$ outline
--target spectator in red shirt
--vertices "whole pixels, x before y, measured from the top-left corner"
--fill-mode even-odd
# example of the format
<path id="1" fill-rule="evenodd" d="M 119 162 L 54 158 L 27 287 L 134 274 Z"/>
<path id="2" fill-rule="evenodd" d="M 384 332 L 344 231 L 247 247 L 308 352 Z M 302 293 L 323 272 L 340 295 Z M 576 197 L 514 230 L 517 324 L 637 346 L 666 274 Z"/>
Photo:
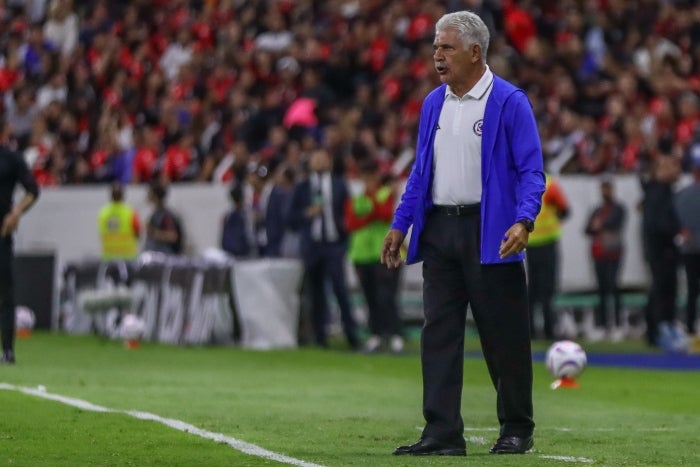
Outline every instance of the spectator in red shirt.
<path id="1" fill-rule="evenodd" d="M 536 26 L 531 14 L 526 10 L 527 6 L 520 6 L 518 1 L 515 0 L 511 1 L 505 1 L 504 10 L 504 17 L 505 31 L 506 35 L 517 50 L 522 53 L 526 50 L 531 40 L 536 36 L 537 32 Z"/>
<path id="2" fill-rule="evenodd" d="M 16 48 L 11 48 L 8 44 L 8 52 L 6 55 L 6 59 L 4 63 L 0 63 L 0 92 L 3 93 L 10 91 L 22 77 L 22 72 L 20 68 L 18 53 Z"/>
<path id="3" fill-rule="evenodd" d="M 594 265 L 598 290 L 599 302 L 595 316 L 596 325 L 608 330 L 614 338 L 613 325 L 619 327 L 621 323 L 621 294 L 618 286 L 619 274 L 619 269 L 623 253 L 623 231 L 625 223 L 626 213 L 625 207 L 616 201 L 612 181 L 606 178 L 600 184 L 602 203 L 590 215 L 584 232 L 591 238 L 591 248 L 590 252 Z M 609 320 L 609 298 L 613 298 L 614 308 L 613 322 Z"/>
<path id="4" fill-rule="evenodd" d="M 150 125 L 145 124 L 136 130 L 136 150 L 133 162 L 131 182 L 135 183 L 150 182 L 154 177 L 158 169 L 159 158 L 160 154 L 157 134 Z"/>
<path id="5" fill-rule="evenodd" d="M 167 183 L 174 181 L 182 181 L 193 180 L 197 175 L 199 168 L 199 155 L 194 143 L 194 136 L 191 132 L 187 132 L 180 135 L 173 144 L 168 147 L 165 152 L 163 162 L 163 170 L 161 174 L 161 180 Z"/>
<path id="6" fill-rule="evenodd" d="M 700 100 L 697 94 L 688 90 L 680 96 L 678 102 L 678 109 L 679 119 L 676 124 L 675 135 L 676 142 L 687 146 L 692 140 L 695 128 L 700 118 Z"/>
<path id="7" fill-rule="evenodd" d="M 233 114 L 230 140 L 245 141 L 253 152 L 269 145 L 270 130 L 301 96 L 316 102 L 313 128 L 295 130 L 280 152 L 304 138 L 320 139 L 330 126 L 346 120 L 355 105 L 363 113 L 362 125 L 392 129 L 398 144 L 382 145 L 389 160 L 397 160 L 405 147 L 411 145 L 417 123 L 415 113 L 435 78 L 425 65 L 431 63 L 432 45 L 423 40 L 442 11 L 465 7 L 479 14 L 492 32 L 491 53 L 494 73 L 512 80 L 526 91 L 551 142 L 569 140 L 570 133 L 559 122 L 571 111 L 576 122 L 588 122 L 589 118 L 601 123 L 582 145 L 592 155 L 601 139 L 600 130 L 615 125 L 623 155 L 611 167 L 620 172 L 636 172 L 647 148 L 661 138 L 675 138 L 674 154 L 685 152 L 698 117 L 692 97 L 698 98 L 698 48 L 692 19 L 700 13 L 700 6 L 692 2 L 666 2 L 636 9 L 633 2 L 535 2 L 528 0 L 502 0 L 349 2 L 341 10 L 328 2 L 254 2 L 161 0 L 109 2 L 105 0 L 85 1 L 56 0 L 54 13 L 45 16 L 48 1 L 31 2 L 32 7 L 3 9 L 2 22 L 7 39 L 0 47 L 0 87 L 6 112 L 12 113 L 12 93 L 23 87 L 41 88 L 52 73 L 67 75 L 67 109 L 77 117 L 81 136 L 77 156 L 87 159 L 99 132 L 96 116 L 106 107 L 126 106 L 131 120 L 144 115 L 153 126 L 163 130 L 163 147 L 172 146 L 172 135 L 193 131 L 199 142 L 200 105 L 204 113 Z M 561 169 L 577 173 L 610 169 L 609 165 L 591 167 L 562 145 Z M 604 107 L 610 95 L 623 95 L 622 113 Z M 47 147 L 58 137 L 54 122 L 47 122 Z M 344 136 L 343 146 L 359 138 L 359 124 Z M 211 162 L 195 180 L 212 180 Z M 652 115 L 655 102 L 666 102 L 663 114 Z M 385 124 L 394 115 L 402 116 L 397 123 Z M 76 27 L 77 22 L 77 46 L 71 45 Z M 652 112 L 638 113 L 641 106 L 648 106 Z M 64 174 L 58 179 L 73 180 L 74 176 Z M 627 130 L 636 124 L 641 132 Z M 632 113 L 638 122 L 627 122 Z"/>

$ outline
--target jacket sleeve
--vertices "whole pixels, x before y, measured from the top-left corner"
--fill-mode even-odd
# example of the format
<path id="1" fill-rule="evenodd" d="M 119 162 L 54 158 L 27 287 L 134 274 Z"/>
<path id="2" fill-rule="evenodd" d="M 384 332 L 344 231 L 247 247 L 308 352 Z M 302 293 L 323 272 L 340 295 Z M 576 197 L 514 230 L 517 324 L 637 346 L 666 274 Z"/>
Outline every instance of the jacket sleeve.
<path id="1" fill-rule="evenodd" d="M 31 194 L 35 199 L 38 199 L 40 190 L 37 182 L 30 170 L 23 156 L 19 153 L 14 153 L 14 157 L 17 165 L 17 179 L 27 193 Z"/>
<path id="2" fill-rule="evenodd" d="M 518 91 L 508 99 L 508 106 L 502 114 L 508 115 L 509 126 L 507 129 L 509 133 L 509 143 L 518 180 L 517 195 L 517 209 L 516 220 L 527 219 L 534 221 L 541 208 L 542 196 L 545 190 L 545 177 L 543 167 L 543 155 L 537 126 L 530 102 L 524 92 Z"/>
<path id="3" fill-rule="evenodd" d="M 593 222 L 600 210 L 600 208 L 597 208 L 589 215 L 584 232 L 586 235 L 591 236 L 597 233 L 599 229 L 594 229 L 593 226 Z"/>
<path id="4" fill-rule="evenodd" d="M 419 181 L 420 177 L 417 173 L 417 164 L 415 161 L 414 164 L 406 184 L 405 190 L 401 197 L 401 200 L 394 214 L 394 219 L 391 228 L 393 229 L 397 229 L 406 234 L 413 221 L 413 215 L 415 204 L 418 198 L 417 191 L 419 188 Z"/>
<path id="5" fill-rule="evenodd" d="M 556 179 L 552 179 L 549 185 L 546 187 L 543 202 L 555 206 L 557 217 L 561 220 L 567 219 L 569 217 L 570 213 L 569 203 L 560 184 Z"/>
<path id="6" fill-rule="evenodd" d="M 333 189 L 334 193 L 333 204 L 333 212 L 334 220 L 336 224 L 336 228 L 341 236 L 347 236 L 347 227 L 345 221 L 345 209 L 347 201 L 349 198 L 349 191 L 345 180 L 341 177 L 333 177 L 333 185 L 338 187 Z"/>
<path id="7" fill-rule="evenodd" d="M 287 221 L 287 227 L 291 230 L 296 232 L 300 230 L 305 222 L 304 215 L 304 211 L 306 207 L 304 202 L 303 183 L 300 183 L 296 185 L 292 195 L 292 199 L 290 203 L 289 214 Z"/>

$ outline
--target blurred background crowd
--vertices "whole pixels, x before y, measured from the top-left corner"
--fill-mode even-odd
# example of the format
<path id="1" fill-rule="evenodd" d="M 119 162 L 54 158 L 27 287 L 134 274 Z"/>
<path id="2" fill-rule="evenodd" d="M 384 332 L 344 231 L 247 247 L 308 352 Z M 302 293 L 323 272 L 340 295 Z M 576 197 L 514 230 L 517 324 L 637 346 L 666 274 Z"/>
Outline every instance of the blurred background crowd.
<path id="1" fill-rule="evenodd" d="M 494 72 L 524 88 L 532 101 L 540 128 L 548 169 L 555 173 L 639 173 L 660 154 L 671 155 L 688 171 L 692 147 L 700 138 L 696 125 L 700 116 L 700 6 L 696 1 L 558 0 L 326 0 L 125 0 L 0 0 L 0 106 L 5 136 L 24 153 L 41 186 L 115 181 L 126 183 L 194 181 L 228 183 L 253 171 L 263 179 L 279 171 L 292 177 L 302 169 L 310 151 L 320 146 L 331 151 L 337 171 L 353 177 L 362 158 L 378 159 L 380 171 L 402 177 L 409 170 L 422 98 L 438 83 L 431 60 L 435 20 L 446 12 L 468 8 L 480 14 L 493 32 L 488 62 Z"/>

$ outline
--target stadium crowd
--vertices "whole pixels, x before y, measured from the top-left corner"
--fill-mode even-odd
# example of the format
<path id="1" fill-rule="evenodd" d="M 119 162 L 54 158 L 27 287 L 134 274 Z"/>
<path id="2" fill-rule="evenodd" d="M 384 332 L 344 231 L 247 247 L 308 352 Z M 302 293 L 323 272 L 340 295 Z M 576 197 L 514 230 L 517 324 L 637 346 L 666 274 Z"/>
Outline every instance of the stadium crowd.
<path id="1" fill-rule="evenodd" d="M 151 0 L 0 0 L 0 107 L 18 148 L 23 150 L 41 186 L 112 181 L 139 183 L 159 178 L 166 182 L 193 181 L 226 183 L 247 173 L 251 165 L 265 165 L 268 175 L 281 168 L 300 169 L 309 151 L 320 144 L 332 151 L 337 167 L 353 177 L 359 160 L 369 156 L 377 158 L 383 171 L 404 175 L 411 160 L 418 114 L 423 97 L 438 83 L 431 60 L 434 21 L 448 10 L 469 9 L 479 12 L 493 32 L 488 61 L 493 71 L 525 88 L 536 112 L 549 170 L 556 173 L 634 173 L 644 169 L 659 153 L 667 152 L 689 167 L 688 150 L 700 137 L 695 128 L 700 115 L 700 6 L 696 1 L 614 0 L 461 0 L 335 0 L 331 1 Z"/>

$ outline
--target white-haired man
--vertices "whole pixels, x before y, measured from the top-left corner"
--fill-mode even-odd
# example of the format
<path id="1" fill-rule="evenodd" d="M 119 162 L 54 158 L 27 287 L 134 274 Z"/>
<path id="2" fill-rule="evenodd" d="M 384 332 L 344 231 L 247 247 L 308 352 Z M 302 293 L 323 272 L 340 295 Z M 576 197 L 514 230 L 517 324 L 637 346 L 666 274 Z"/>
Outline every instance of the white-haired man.
<path id="1" fill-rule="evenodd" d="M 423 292 L 425 320 L 421 338 L 421 354 L 423 381 L 423 413 L 426 423 L 420 440 L 414 444 L 396 448 L 395 455 L 466 455 L 461 403 L 463 375 L 464 334 L 467 310 L 470 305 L 477 326 L 486 363 L 497 394 L 497 414 L 500 425 L 500 436 L 489 452 L 499 454 L 525 453 L 533 446 L 532 367 L 526 282 L 523 260 L 529 233 L 540 209 L 545 183 L 541 145 L 533 112 L 526 93 L 493 74 L 486 63 L 489 35 L 486 25 L 476 14 L 465 11 L 446 14 L 437 22 L 434 43 L 435 67 L 443 84 L 426 96 L 421 112 L 415 162 L 405 190 L 382 248 L 382 263 L 395 268 L 400 262 L 400 247 L 410 226 L 412 230 L 406 261 L 411 264 L 423 260 Z"/>

